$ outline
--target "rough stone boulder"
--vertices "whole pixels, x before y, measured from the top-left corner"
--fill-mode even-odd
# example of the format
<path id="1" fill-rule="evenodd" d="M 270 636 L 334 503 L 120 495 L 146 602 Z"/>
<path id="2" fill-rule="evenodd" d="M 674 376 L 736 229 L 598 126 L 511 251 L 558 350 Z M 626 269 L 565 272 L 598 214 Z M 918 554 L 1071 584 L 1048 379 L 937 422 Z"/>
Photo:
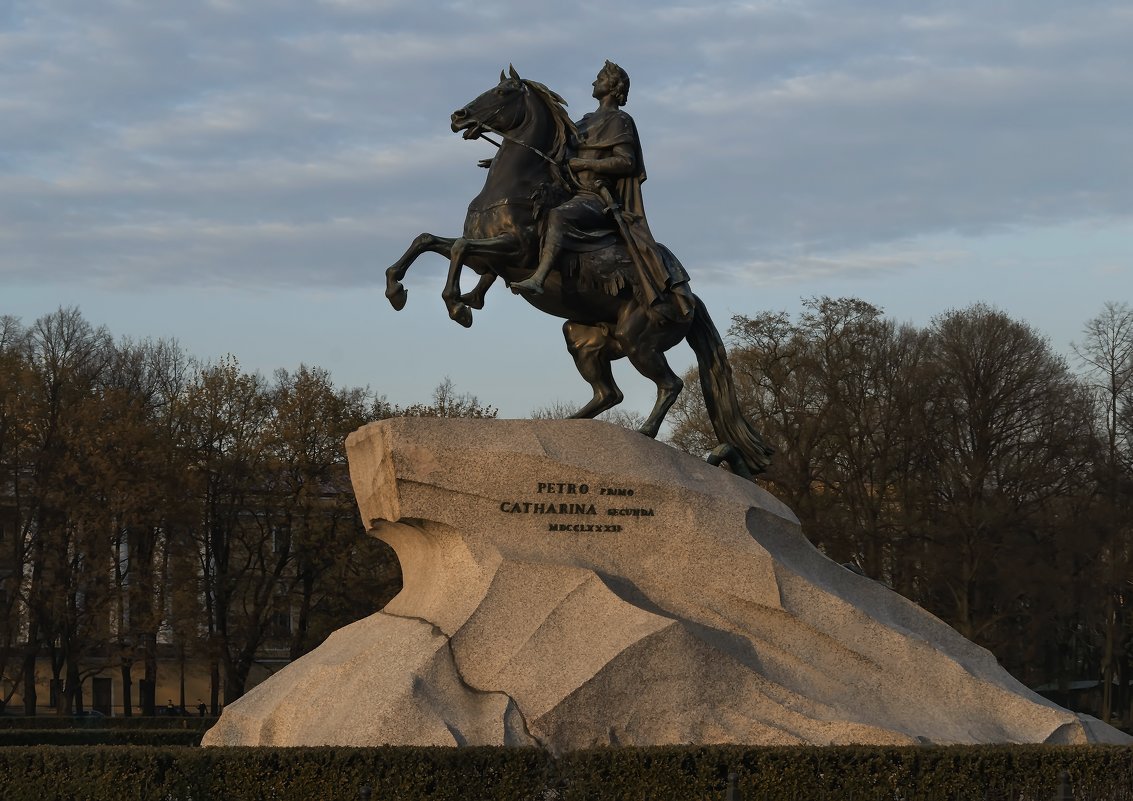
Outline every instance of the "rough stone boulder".
<path id="1" fill-rule="evenodd" d="M 352 480 L 366 527 L 394 548 L 403 568 L 404 589 L 384 610 L 335 632 L 326 642 L 232 704 L 204 740 L 207 745 L 541 745 L 556 752 L 605 744 L 762 744 L 1069 743 L 1133 741 L 1105 723 L 1064 710 L 1027 689 L 999 666 L 993 656 L 900 595 L 825 558 L 804 538 L 794 513 L 759 487 L 638 434 L 602 422 L 398 419 L 365 426 L 347 440 Z"/>

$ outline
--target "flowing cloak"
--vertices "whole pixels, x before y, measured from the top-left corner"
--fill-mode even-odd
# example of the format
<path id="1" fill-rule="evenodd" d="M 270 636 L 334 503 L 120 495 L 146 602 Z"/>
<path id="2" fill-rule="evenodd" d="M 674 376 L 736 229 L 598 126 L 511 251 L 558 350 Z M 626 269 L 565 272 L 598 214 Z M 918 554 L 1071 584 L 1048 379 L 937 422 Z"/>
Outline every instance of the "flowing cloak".
<path id="1" fill-rule="evenodd" d="M 620 206 L 632 243 L 626 243 L 637 250 L 647 284 L 640 288 L 648 305 L 674 288 L 688 282 L 689 277 L 677 260 L 664 258 L 661 249 L 651 233 L 645 215 L 641 187 L 647 176 L 640 141 L 634 120 L 628 113 L 618 110 L 589 112 L 577 123 L 580 150 L 598 150 L 609 154 L 617 145 L 630 145 L 634 155 L 634 173 L 618 177 L 613 193 Z"/>

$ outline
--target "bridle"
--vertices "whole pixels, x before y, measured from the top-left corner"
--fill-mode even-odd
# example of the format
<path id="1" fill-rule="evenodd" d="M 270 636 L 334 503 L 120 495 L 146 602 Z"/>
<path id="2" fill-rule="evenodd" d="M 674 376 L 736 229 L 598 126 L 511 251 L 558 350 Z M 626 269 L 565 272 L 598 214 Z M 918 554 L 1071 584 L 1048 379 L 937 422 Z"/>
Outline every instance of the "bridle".
<path id="1" fill-rule="evenodd" d="M 556 183 L 568 189 L 579 186 L 568 166 L 561 163 L 539 149 L 514 137 L 490 124 L 492 120 L 502 112 L 504 104 L 500 104 L 485 121 L 470 118 L 476 127 L 496 134 L 506 141 L 524 148 L 536 154 L 553 167 L 552 175 Z M 502 143 L 498 142 L 478 132 L 478 136 L 498 148 L 502 147 Z M 525 85 L 522 90 L 526 93 L 529 91 Z"/>

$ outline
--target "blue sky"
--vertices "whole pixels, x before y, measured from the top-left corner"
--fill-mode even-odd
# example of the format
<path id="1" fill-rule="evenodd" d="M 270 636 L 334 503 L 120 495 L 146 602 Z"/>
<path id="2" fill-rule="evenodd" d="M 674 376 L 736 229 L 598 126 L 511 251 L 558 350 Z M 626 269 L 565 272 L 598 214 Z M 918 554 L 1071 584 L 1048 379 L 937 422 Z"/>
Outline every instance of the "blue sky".
<path id="1" fill-rule="evenodd" d="M 562 344 L 560 326 L 497 285 L 469 331 L 449 321 L 439 296 L 445 262 L 425 255 L 409 275 L 410 304 L 398 314 L 383 299 L 383 271 L 421 230 L 455 236 L 485 174 L 475 166 L 492 148 L 450 133 L 448 114 L 490 86 L 507 63 L 564 94 L 575 117 L 591 109 L 590 82 L 606 57 L 621 63 L 633 80 L 628 106 L 641 131 L 650 178 L 643 189 L 652 229 L 681 258 L 721 328 L 732 315 L 799 307 L 803 297 L 853 295 L 882 306 L 891 317 L 923 324 L 947 309 L 985 301 L 1037 327 L 1063 353 L 1105 302 L 1133 300 L 1133 5 L 1107 2 L 704 2 L 401 2 L 397 0 L 40 0 L 0 3 L 0 312 L 31 320 L 61 305 L 73 305 L 117 335 L 175 338 L 198 358 L 235 354 L 247 369 L 293 368 L 301 362 L 327 367 L 339 384 L 368 385 L 394 402 L 423 401 L 444 376 L 513 417 L 557 401 L 580 403 L 589 395 Z M 647 411 L 653 390 L 623 362 L 615 372 L 631 408 Z M 693 363 L 691 351 L 678 345 L 670 360 L 679 371 Z"/>

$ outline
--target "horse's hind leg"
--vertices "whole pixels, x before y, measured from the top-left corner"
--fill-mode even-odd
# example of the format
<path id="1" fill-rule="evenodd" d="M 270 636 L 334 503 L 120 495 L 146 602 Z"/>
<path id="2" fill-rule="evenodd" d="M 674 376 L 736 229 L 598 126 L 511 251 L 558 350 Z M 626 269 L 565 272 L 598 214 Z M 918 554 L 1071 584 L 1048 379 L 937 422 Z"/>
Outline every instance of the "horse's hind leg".
<path id="1" fill-rule="evenodd" d="M 387 284 L 385 295 L 396 310 L 401 310 L 405 305 L 407 298 L 407 291 L 401 283 L 410 265 L 421 255 L 426 252 L 433 252 L 450 259 L 451 248 L 455 240 L 451 238 L 438 237 L 428 233 L 423 233 L 416 237 L 401 258 L 386 270 L 386 280 Z"/>
<path id="2" fill-rule="evenodd" d="M 657 387 L 657 398 L 654 406 L 644 423 L 638 430 L 642 433 L 655 438 L 665 417 L 682 390 L 684 385 L 683 380 L 671 370 L 662 352 L 640 348 L 627 355 L 631 363 L 641 374 L 654 382 Z"/>
<path id="3" fill-rule="evenodd" d="M 575 362 L 577 369 L 593 390 L 592 399 L 574 414 L 572 418 L 591 418 L 619 404 L 624 396 L 614 381 L 610 362 L 619 355 L 606 325 L 587 325 L 569 320 L 562 327 L 569 351 Z"/>
<path id="4" fill-rule="evenodd" d="M 657 387 L 657 396 L 653 409 L 638 430 L 645 435 L 655 438 L 669 410 L 676 400 L 684 386 L 684 382 L 670 367 L 664 355 L 664 350 L 676 343 L 684 329 L 665 331 L 652 322 L 642 310 L 638 309 L 631 313 L 617 329 L 616 335 L 618 343 L 633 366 L 645 377 L 654 382 Z"/>

